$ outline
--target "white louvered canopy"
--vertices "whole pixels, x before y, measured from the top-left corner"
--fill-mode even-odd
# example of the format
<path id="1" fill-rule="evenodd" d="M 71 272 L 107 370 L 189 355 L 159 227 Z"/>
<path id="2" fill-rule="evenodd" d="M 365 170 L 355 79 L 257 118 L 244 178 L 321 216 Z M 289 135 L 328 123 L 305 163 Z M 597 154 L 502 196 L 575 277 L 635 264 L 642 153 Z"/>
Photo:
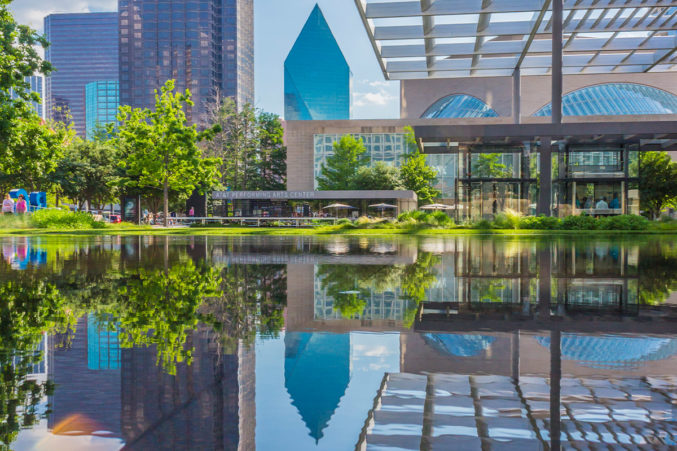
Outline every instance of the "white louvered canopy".
<path id="1" fill-rule="evenodd" d="M 551 73 L 552 31 L 551 0 L 354 0 L 387 80 L 484 76 L 511 76 L 516 68 L 524 75 L 541 75 Z M 662 72 L 677 71 L 677 0 L 563 0 L 563 74 Z"/>

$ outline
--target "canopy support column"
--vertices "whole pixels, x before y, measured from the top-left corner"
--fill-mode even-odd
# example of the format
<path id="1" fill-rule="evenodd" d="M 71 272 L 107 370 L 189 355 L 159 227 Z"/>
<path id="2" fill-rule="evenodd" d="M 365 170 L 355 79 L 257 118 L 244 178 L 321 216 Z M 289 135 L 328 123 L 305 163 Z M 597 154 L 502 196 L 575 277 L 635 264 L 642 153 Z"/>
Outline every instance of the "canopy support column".
<path id="1" fill-rule="evenodd" d="M 549 216 L 551 215 L 552 180 L 552 150 L 551 137 L 541 137 L 540 142 L 539 155 L 540 171 L 539 196 L 537 208 L 537 213 Z"/>
<path id="2" fill-rule="evenodd" d="M 521 78 L 520 69 L 516 68 L 513 73 L 513 80 L 512 103 L 512 112 L 513 120 L 515 124 L 520 124 L 521 106 Z"/>
<path id="3" fill-rule="evenodd" d="M 562 42 L 563 38 L 562 30 L 563 4 L 562 0 L 553 0 L 552 3 L 552 92 L 552 124 L 560 124 L 562 121 L 562 93 L 563 89 L 562 74 L 562 52 L 563 46 Z"/>

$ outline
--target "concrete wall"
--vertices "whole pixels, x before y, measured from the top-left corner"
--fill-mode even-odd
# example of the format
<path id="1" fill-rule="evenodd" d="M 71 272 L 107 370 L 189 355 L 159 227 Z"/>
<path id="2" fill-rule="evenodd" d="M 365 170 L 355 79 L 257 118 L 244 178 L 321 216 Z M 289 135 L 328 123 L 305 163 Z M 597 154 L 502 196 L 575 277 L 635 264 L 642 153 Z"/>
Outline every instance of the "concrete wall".
<path id="1" fill-rule="evenodd" d="M 468 78 L 405 80 L 400 82 L 400 118 L 419 118 L 435 102 L 443 97 L 454 94 L 464 94 L 473 96 L 483 100 L 501 116 L 511 117 L 512 113 L 512 77 L 476 77 Z M 566 75 L 563 80 L 563 90 L 565 94 L 587 86 L 616 82 L 638 83 L 661 89 L 677 95 L 677 74 L 673 73 L 657 73 Z M 521 116 L 530 116 L 551 101 L 551 80 L 549 76 L 529 76 L 522 78 L 521 91 Z"/>

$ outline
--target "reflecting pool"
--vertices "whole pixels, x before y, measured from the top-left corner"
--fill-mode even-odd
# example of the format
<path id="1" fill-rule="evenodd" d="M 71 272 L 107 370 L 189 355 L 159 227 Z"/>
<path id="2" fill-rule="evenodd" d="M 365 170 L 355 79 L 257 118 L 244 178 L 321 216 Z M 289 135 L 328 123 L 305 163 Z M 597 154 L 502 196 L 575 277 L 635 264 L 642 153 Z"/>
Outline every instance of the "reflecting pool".
<path id="1" fill-rule="evenodd" d="M 677 447 L 677 242 L 671 237 L 639 236 L 591 240 L 464 237 L 406 239 L 351 237 L 12 237 L 0 239 L 0 444 L 12 449 L 251 450 L 585 449 L 589 448 L 666 449 Z"/>

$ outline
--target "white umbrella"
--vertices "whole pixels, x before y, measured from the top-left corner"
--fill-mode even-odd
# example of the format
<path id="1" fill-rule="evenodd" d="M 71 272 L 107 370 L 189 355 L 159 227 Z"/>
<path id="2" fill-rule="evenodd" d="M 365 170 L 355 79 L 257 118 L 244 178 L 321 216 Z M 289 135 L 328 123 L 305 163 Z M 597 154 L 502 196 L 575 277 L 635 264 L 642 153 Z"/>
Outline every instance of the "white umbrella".
<path id="1" fill-rule="evenodd" d="M 449 210 L 454 208 L 455 207 L 449 205 L 443 204 L 430 204 L 419 207 L 422 210 Z"/>
<path id="2" fill-rule="evenodd" d="M 339 203 L 335 203 L 326 206 L 321 209 L 335 209 L 335 216 L 338 216 L 338 210 L 341 209 L 356 209 L 356 207 L 353 207 L 349 205 Z"/>
<path id="3" fill-rule="evenodd" d="M 382 217 L 383 215 L 383 211 L 386 209 L 395 209 L 399 208 L 395 205 L 384 203 L 381 203 L 377 204 L 369 205 L 369 208 L 375 208 L 380 210 L 381 214 Z"/>

